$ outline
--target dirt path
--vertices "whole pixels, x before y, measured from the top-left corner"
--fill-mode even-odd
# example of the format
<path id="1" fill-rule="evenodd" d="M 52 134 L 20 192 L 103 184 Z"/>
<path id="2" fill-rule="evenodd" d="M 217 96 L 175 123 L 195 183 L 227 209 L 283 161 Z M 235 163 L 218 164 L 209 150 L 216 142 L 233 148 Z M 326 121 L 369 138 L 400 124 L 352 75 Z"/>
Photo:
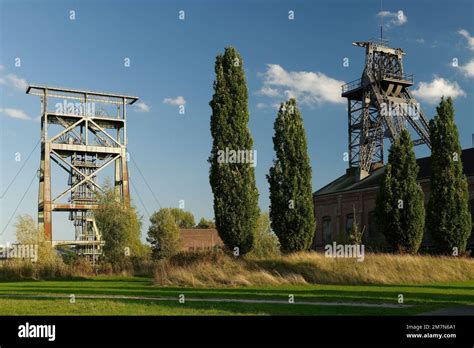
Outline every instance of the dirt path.
<path id="1" fill-rule="evenodd" d="M 405 308 L 412 307 L 412 305 L 402 304 L 378 303 L 346 302 L 319 302 L 301 301 L 295 300 L 291 305 L 303 305 L 326 306 L 347 306 L 358 307 L 381 308 Z M 289 304 L 289 302 L 284 300 L 249 299 L 214 298 L 184 298 L 185 302 L 216 302 L 220 303 L 224 302 L 231 303 L 247 303 L 280 304 Z M 172 297 L 149 297 L 133 296 L 111 295 L 77 295 L 74 299 L 115 299 L 134 300 L 157 301 L 178 301 L 178 298 Z M 40 299 L 63 298 L 69 299 L 71 295 L 33 295 L 1 294 L 0 298 L 33 298 Z"/>

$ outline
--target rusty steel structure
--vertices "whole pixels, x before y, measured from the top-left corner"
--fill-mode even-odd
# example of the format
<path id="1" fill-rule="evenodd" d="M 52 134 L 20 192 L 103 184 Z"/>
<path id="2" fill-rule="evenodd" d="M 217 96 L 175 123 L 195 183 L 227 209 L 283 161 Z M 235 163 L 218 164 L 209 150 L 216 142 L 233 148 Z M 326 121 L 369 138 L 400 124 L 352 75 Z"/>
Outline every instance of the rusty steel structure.
<path id="1" fill-rule="evenodd" d="M 409 87 L 413 85 L 413 75 L 408 75 L 404 73 L 402 58 L 406 53 L 400 48 L 395 49 L 388 46 L 388 41 L 382 39 L 363 42 L 354 42 L 353 45 L 366 48 L 365 65 L 361 78 L 342 86 L 342 96 L 348 99 L 348 147 L 349 167 L 357 170 L 358 181 L 368 176 L 373 169 L 383 164 L 384 158 L 384 139 L 388 138 L 392 141 L 398 138 L 402 130 L 409 126 L 415 131 L 419 138 L 414 141 L 415 145 L 424 144 L 431 148 L 428 127 L 428 122 L 419 104 L 409 92 Z"/>
<path id="2" fill-rule="evenodd" d="M 45 239 L 51 242 L 53 246 L 70 245 L 74 247 L 77 253 L 82 255 L 91 261 L 95 261 L 101 256 L 101 249 L 104 244 L 94 219 L 93 212 L 98 206 L 97 192 L 105 190 L 98 181 L 98 174 L 108 167 L 114 167 L 114 183 L 116 199 L 122 202 L 130 202 L 127 159 L 126 107 L 136 102 L 139 98 L 130 96 L 81 90 L 68 89 L 45 86 L 30 85 L 25 93 L 41 97 L 41 155 L 39 176 L 38 223 L 40 230 L 44 231 Z M 53 212 L 68 212 L 75 231 L 75 240 L 53 240 Z M 55 164 L 66 172 L 67 182 L 53 181 L 51 163 Z M 58 194 L 53 195 L 52 182 L 58 187 L 62 187 Z"/>

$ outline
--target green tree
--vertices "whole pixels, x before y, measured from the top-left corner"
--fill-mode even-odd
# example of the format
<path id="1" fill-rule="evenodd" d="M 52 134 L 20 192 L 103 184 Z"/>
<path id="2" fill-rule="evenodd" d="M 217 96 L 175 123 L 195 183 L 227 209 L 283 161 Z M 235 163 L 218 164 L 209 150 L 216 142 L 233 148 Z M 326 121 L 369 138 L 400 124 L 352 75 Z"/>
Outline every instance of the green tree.
<path id="1" fill-rule="evenodd" d="M 16 217 L 15 227 L 15 231 L 17 242 L 21 244 L 34 244 L 38 243 L 43 240 L 44 240 L 44 236 L 41 236 L 38 231 L 37 226 L 35 222 L 31 216 L 26 214 L 23 214 Z"/>
<path id="2" fill-rule="evenodd" d="M 96 223 L 99 230 L 105 243 L 103 250 L 103 259 L 112 263 L 118 263 L 124 260 L 126 256 L 143 257 L 146 253 L 146 248 L 142 243 L 140 239 L 141 235 L 141 218 L 134 207 L 130 204 L 120 202 L 116 198 L 115 191 L 107 182 L 103 193 L 98 194 L 98 208 L 94 213 Z"/>
<path id="3" fill-rule="evenodd" d="M 183 210 L 184 209 L 174 208 L 166 208 L 164 209 L 168 209 L 171 214 L 175 220 L 176 223 L 179 228 L 188 229 L 193 228 L 195 225 L 195 220 L 194 216 L 191 212 Z"/>
<path id="4" fill-rule="evenodd" d="M 202 217 L 199 222 L 196 226 L 196 228 L 202 229 L 206 229 L 215 228 L 215 224 L 213 220 L 207 220 L 203 217 Z"/>
<path id="5" fill-rule="evenodd" d="M 42 265 L 47 264 L 51 265 L 55 264 L 57 265 L 62 263 L 61 257 L 55 251 L 51 243 L 45 240 L 44 232 L 39 230 L 33 218 L 30 215 L 24 214 L 16 217 L 15 228 L 16 239 L 19 244 L 26 245 L 37 245 L 37 264 Z"/>
<path id="6" fill-rule="evenodd" d="M 152 255 L 154 259 L 159 259 L 168 258 L 176 254 L 180 251 L 181 244 L 179 228 L 172 213 L 172 209 L 167 208 L 163 208 L 153 214 L 150 218 L 151 225 L 148 230 L 148 234 L 147 241 L 152 245 Z"/>
<path id="7" fill-rule="evenodd" d="M 423 235 L 425 214 L 423 199 L 424 199 L 423 191 L 417 181 L 417 176 L 419 170 L 413 150 L 413 143 L 407 130 L 403 130 L 399 139 L 394 141 L 389 151 L 389 158 L 378 194 L 376 200 L 376 211 L 375 209 L 377 228 L 385 235 L 387 242 L 393 250 L 403 253 L 416 253 L 420 247 Z"/>
<path id="8" fill-rule="evenodd" d="M 432 148 L 431 163 L 431 188 L 427 211 L 426 223 L 427 229 L 431 234 L 438 250 L 442 253 L 452 254 L 457 250 L 460 254 L 466 250 L 467 241 L 470 235 L 472 222 L 468 206 L 468 191 L 467 180 L 463 172 L 463 165 L 461 159 L 461 148 L 457 128 L 454 121 L 454 110 L 452 98 L 442 99 L 437 109 L 437 114 L 430 122 L 430 136 Z"/>
<path id="9" fill-rule="evenodd" d="M 252 248 L 257 219 L 259 215 L 258 200 L 258 192 L 256 186 L 252 153 L 253 141 L 248 126 L 249 117 L 248 106 L 248 94 L 242 59 L 235 48 L 225 48 L 224 54 L 219 54 L 216 59 L 215 66 L 216 79 L 214 83 L 214 94 L 210 104 L 212 111 L 210 126 L 213 139 L 213 143 L 209 161 L 211 165 L 210 170 L 210 183 L 214 196 L 214 204 L 215 222 L 219 235 L 228 249 L 234 250 L 237 246 L 240 255 L 246 254 Z M 235 152 L 246 154 L 244 163 L 235 160 Z M 224 157 L 224 153 L 231 153 L 231 158 Z"/>
<path id="10" fill-rule="evenodd" d="M 315 233 L 315 224 L 312 194 L 312 171 L 307 148 L 306 136 L 302 117 L 296 104 L 296 100 L 292 98 L 288 101 L 281 104 L 274 126 L 275 133 L 273 140 L 276 159 L 267 176 L 270 187 L 270 216 L 272 229 L 278 237 L 283 252 L 295 252 L 309 249 Z"/>
<path id="11" fill-rule="evenodd" d="M 248 255 L 258 258 L 265 258 L 272 257 L 280 255 L 280 245 L 277 237 L 271 229 L 270 219 L 268 213 L 261 213 L 257 221 L 257 226 L 253 246 L 251 251 Z"/>

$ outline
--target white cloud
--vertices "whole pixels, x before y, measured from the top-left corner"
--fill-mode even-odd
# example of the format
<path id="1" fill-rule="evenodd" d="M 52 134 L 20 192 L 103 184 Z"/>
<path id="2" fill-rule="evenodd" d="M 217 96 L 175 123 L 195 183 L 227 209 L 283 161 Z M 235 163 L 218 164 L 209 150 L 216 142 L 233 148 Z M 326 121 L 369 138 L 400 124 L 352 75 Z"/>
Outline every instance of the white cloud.
<path id="1" fill-rule="evenodd" d="M 28 85 L 28 84 L 25 79 L 19 78 L 17 75 L 13 74 L 8 74 L 8 75 L 1 77 L 0 78 L 0 84 L 8 85 L 16 88 L 21 90 L 25 92 Z"/>
<path id="2" fill-rule="evenodd" d="M 462 29 L 457 32 L 462 36 L 466 38 L 468 45 L 468 46 L 470 50 L 474 50 L 474 37 L 470 35 L 468 31 L 464 29 Z"/>
<path id="3" fill-rule="evenodd" d="M 269 87 L 270 86 L 263 86 L 258 92 L 258 94 L 263 95 L 269 97 L 276 97 L 280 95 L 280 94 L 277 89 Z"/>
<path id="4" fill-rule="evenodd" d="M 257 109 L 263 109 L 268 107 L 269 106 L 265 103 L 257 103 L 256 106 Z"/>
<path id="5" fill-rule="evenodd" d="M 276 89 L 279 95 L 284 94 L 287 98 L 294 97 L 302 104 L 306 104 L 312 107 L 325 102 L 334 103 L 344 103 L 344 99 L 341 96 L 341 86 L 344 82 L 332 78 L 320 72 L 293 71 L 287 71 L 279 65 L 275 64 L 268 64 L 266 72 L 262 74 L 263 78 L 263 88 L 260 90 Z"/>
<path id="6" fill-rule="evenodd" d="M 400 10 L 396 12 L 382 11 L 377 14 L 378 17 L 386 18 L 389 20 L 384 23 L 384 24 L 386 28 L 389 28 L 393 26 L 399 26 L 403 25 L 407 22 L 407 18 L 403 11 L 401 10 Z"/>
<path id="7" fill-rule="evenodd" d="M 186 101 L 183 96 L 179 96 L 175 98 L 165 98 L 163 101 L 164 104 L 173 105 L 185 105 L 186 103 Z"/>
<path id="8" fill-rule="evenodd" d="M 442 96 L 455 98 L 461 96 L 465 96 L 465 93 L 458 84 L 458 83 L 454 81 L 452 82 L 443 78 L 438 77 L 434 76 L 436 77 L 430 82 L 420 82 L 417 89 L 413 91 L 413 95 L 418 98 L 426 102 L 433 104 L 438 102 Z"/>
<path id="9" fill-rule="evenodd" d="M 4 66 L 0 64 L 0 71 L 4 70 Z"/>
<path id="10" fill-rule="evenodd" d="M 139 101 L 135 106 L 137 112 L 143 112 L 145 113 L 150 111 L 150 107 L 145 103 L 143 101 Z"/>
<path id="11" fill-rule="evenodd" d="M 425 39 L 423 38 L 418 38 L 415 40 L 417 43 L 421 43 L 421 44 L 425 43 Z"/>
<path id="12" fill-rule="evenodd" d="M 16 119 L 25 120 L 31 120 L 31 117 L 29 116 L 23 111 L 19 109 L 9 108 L 0 108 L 0 112 L 4 114 L 8 117 Z"/>
<path id="13" fill-rule="evenodd" d="M 474 77 L 474 59 L 473 59 L 467 63 L 467 64 L 463 66 L 459 66 L 459 68 L 463 73 L 465 77 Z"/>

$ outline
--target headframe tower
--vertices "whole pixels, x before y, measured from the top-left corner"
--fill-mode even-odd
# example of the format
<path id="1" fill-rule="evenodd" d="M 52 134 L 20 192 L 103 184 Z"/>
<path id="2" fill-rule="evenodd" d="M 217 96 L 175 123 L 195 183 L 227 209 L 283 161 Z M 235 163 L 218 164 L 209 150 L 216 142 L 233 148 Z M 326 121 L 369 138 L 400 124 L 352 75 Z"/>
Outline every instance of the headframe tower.
<path id="1" fill-rule="evenodd" d="M 392 141 L 400 136 L 401 131 L 408 126 L 412 127 L 419 138 L 414 141 L 415 145 L 424 144 L 430 147 L 429 129 L 427 120 L 415 98 L 410 93 L 408 88 L 413 85 L 413 75 L 406 75 L 403 68 L 402 58 L 406 53 L 401 49 L 388 47 L 388 41 L 381 39 L 364 42 L 354 42 L 353 45 L 365 48 L 365 66 L 361 78 L 342 86 L 342 96 L 348 99 L 348 142 L 349 168 L 357 168 L 357 177 L 359 181 L 367 176 L 375 168 L 383 164 L 384 158 L 384 139 L 388 138 Z"/>
<path id="2" fill-rule="evenodd" d="M 97 191 L 104 191 L 97 179 L 100 172 L 107 167 L 113 167 L 115 193 L 116 199 L 124 203 L 129 202 L 129 178 L 127 164 L 126 106 L 135 103 L 139 98 L 129 96 L 80 90 L 58 88 L 46 86 L 30 85 L 25 93 L 41 97 L 41 154 L 39 178 L 38 225 L 44 232 L 46 241 L 50 241 L 53 246 L 66 245 L 73 245 L 77 253 L 83 255 L 91 261 L 96 261 L 100 255 L 103 242 L 93 216 L 93 210 L 98 208 Z M 75 240 L 53 240 L 53 212 L 67 212 L 75 230 Z M 51 162 L 66 171 L 67 179 L 62 182 L 52 179 Z M 52 182 L 54 180 L 54 189 L 59 188 L 58 194 L 53 195 Z"/>

